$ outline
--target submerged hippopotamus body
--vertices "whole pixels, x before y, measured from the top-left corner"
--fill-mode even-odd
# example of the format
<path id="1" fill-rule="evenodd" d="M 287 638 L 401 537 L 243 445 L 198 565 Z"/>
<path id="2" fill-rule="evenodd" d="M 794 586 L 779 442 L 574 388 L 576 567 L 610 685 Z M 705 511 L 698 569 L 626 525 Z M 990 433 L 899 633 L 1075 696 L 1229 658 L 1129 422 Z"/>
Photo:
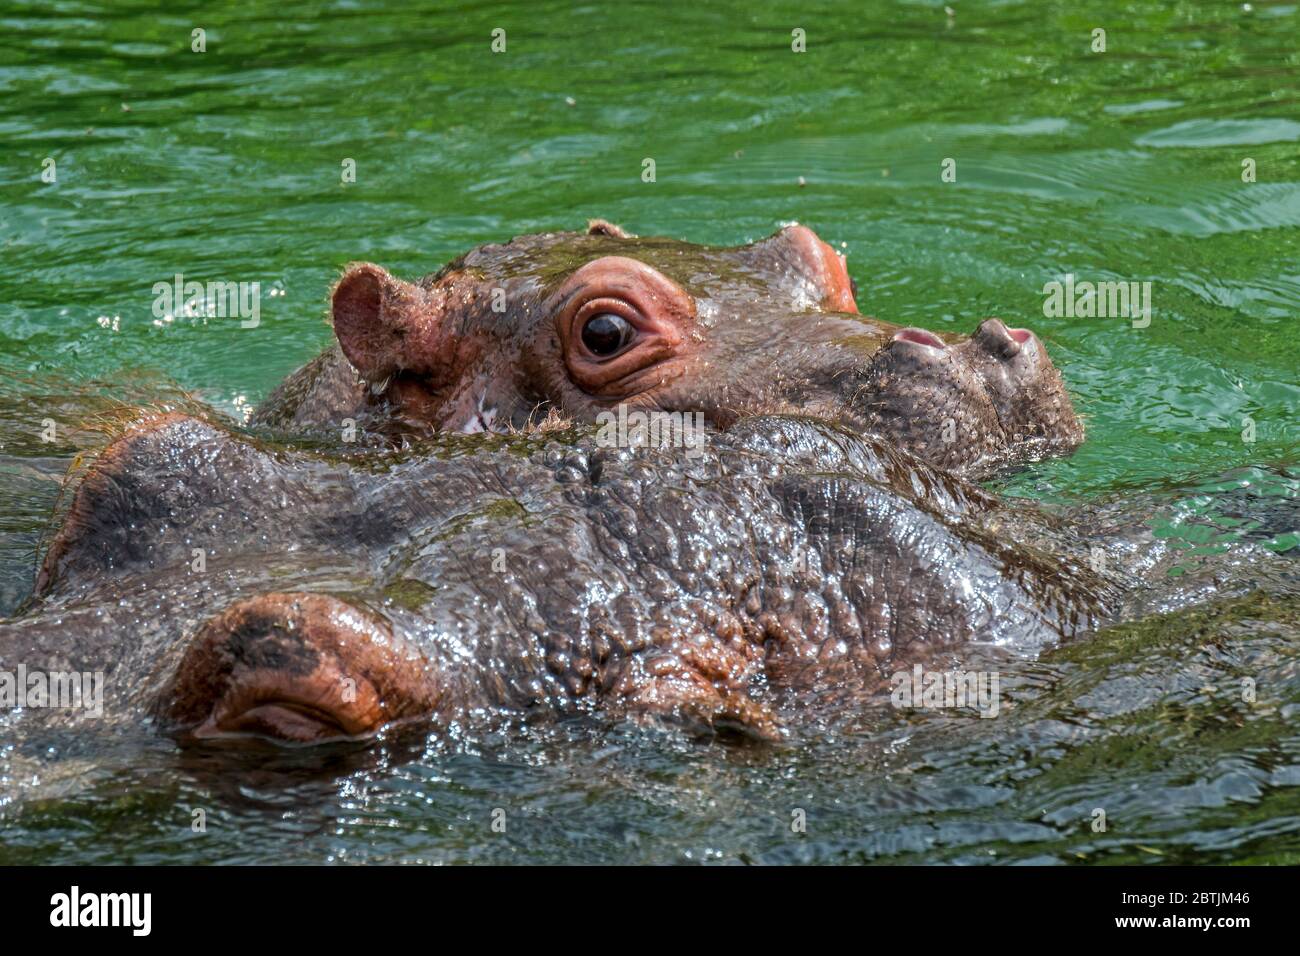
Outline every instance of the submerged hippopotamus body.
<path id="1" fill-rule="evenodd" d="M 303 742 L 362 736 L 395 722 L 426 721 L 442 734 L 503 721 L 600 713 L 778 738 L 808 694 L 871 695 L 892 672 L 921 661 L 947 661 L 972 641 L 1027 652 L 1088 630 L 1101 619 L 1109 585 L 1080 565 L 1013 544 L 998 526 L 1010 519 L 996 499 L 877 440 L 809 419 L 763 418 L 744 420 L 699 448 L 600 448 L 589 433 L 447 439 L 375 460 L 276 450 L 197 418 L 174 415 L 143 421 L 105 450 L 83 478 L 42 565 L 37 600 L 29 613 L 0 628 L 0 668 L 21 664 L 107 673 L 106 717 L 129 721 L 153 718 L 164 728 L 195 737 L 253 735 Z"/>
<path id="2" fill-rule="evenodd" d="M 733 248 L 706 247 L 668 239 L 636 237 L 598 219 L 584 233 L 549 233 L 479 247 L 417 283 L 399 280 L 375 264 L 352 265 L 333 290 L 332 315 L 337 344 L 288 380 L 254 415 L 253 423 L 292 432 L 339 429 L 345 419 L 372 430 L 411 433 L 521 430 L 553 414 L 588 423 L 621 405 L 637 410 L 697 414 L 710 425 L 725 428 L 742 417 L 763 414 L 809 414 L 884 437 L 939 466 L 977 474 L 1003 462 L 1072 450 L 1084 435 L 1060 377 L 1034 333 L 988 318 L 969 340 L 949 340 L 924 330 L 894 326 L 860 316 L 844 259 L 806 226 L 792 225 L 759 242 Z"/>

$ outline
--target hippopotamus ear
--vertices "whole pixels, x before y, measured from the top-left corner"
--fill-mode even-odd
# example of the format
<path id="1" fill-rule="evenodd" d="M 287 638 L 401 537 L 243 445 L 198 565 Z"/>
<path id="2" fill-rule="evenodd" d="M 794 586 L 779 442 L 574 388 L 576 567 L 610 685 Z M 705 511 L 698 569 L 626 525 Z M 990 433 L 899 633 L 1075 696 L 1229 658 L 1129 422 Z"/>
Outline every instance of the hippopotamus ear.
<path id="1" fill-rule="evenodd" d="M 624 239 L 635 238 L 635 236 L 627 231 L 622 227 L 606 220 L 597 218 L 588 220 L 587 234 L 592 235 L 602 235 L 614 238 Z"/>
<path id="2" fill-rule="evenodd" d="M 350 265 L 334 288 L 332 296 L 333 331 L 344 354 L 364 379 L 379 382 L 401 370 L 426 371 L 435 363 L 441 331 L 441 311 L 422 287 L 396 278 L 381 267 L 368 262 Z"/>

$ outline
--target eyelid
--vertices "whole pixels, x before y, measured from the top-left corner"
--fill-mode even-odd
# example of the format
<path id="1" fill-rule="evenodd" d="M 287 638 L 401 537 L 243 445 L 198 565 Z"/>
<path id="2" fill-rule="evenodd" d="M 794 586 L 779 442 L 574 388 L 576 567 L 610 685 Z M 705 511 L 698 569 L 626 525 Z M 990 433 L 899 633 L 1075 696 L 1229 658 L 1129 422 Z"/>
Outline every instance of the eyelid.
<path id="1" fill-rule="evenodd" d="M 581 391 L 605 399 L 634 394 L 645 384 L 638 376 L 679 353 L 684 346 L 687 330 L 696 319 L 696 302 L 670 279 L 642 261 L 620 256 L 607 256 L 584 264 L 569 278 L 573 285 L 562 289 L 553 306 L 557 331 L 570 379 Z M 603 311 L 624 319 L 633 329 L 632 341 L 612 356 L 597 356 L 580 341 L 584 322 Z"/>
<path id="2" fill-rule="evenodd" d="M 646 320 L 637 307 L 625 299 L 608 295 L 594 297 L 584 302 L 574 311 L 572 320 L 575 326 L 581 326 L 588 319 L 597 315 L 607 313 L 616 315 L 629 323 L 639 333 Z"/>

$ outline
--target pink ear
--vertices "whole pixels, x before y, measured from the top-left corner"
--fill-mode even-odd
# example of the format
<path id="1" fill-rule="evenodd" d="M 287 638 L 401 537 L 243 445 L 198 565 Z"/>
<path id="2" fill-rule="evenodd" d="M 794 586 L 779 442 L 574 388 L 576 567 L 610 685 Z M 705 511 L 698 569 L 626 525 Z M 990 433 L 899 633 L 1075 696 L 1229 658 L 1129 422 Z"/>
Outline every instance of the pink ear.
<path id="1" fill-rule="evenodd" d="M 800 257 L 823 292 L 823 306 L 830 310 L 857 314 L 859 310 L 856 304 L 852 281 L 847 271 L 845 257 L 836 252 L 830 245 L 821 240 L 813 230 L 806 226 L 796 224 L 783 228 L 779 234 L 795 247 Z"/>
<path id="2" fill-rule="evenodd" d="M 439 314 L 420 287 L 397 279 L 376 264 L 362 263 L 350 266 L 333 290 L 332 309 L 334 331 L 343 353 L 363 378 L 375 383 L 403 370 L 423 371 L 435 364 L 439 333 Z"/>

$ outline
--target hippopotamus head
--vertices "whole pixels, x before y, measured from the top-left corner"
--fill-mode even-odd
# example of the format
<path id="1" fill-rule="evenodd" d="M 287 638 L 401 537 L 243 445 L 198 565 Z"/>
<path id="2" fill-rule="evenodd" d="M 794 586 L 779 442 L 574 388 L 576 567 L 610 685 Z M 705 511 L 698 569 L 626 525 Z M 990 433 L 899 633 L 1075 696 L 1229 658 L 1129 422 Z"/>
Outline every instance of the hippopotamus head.
<path id="1" fill-rule="evenodd" d="M 148 724 L 190 738 L 255 736 L 304 743 L 363 737 L 408 724 L 448 743 L 522 723 L 599 716 L 779 740 L 791 729 L 862 712 L 900 670 L 947 668 L 972 646 L 1032 651 L 1091 630 L 1113 600 L 1107 583 L 1073 556 L 1077 545 L 1030 507 L 1005 508 L 990 494 L 883 442 L 810 417 L 750 417 L 694 449 L 672 446 L 606 447 L 589 426 L 473 441 L 442 434 L 384 459 L 271 445 L 206 420 L 169 412 L 135 421 L 82 472 L 43 559 L 34 597 L 18 618 L 0 621 L 0 673 L 26 667 L 104 676 L 98 714 L 74 707 L 28 707 L 23 727 L 69 728 L 104 719 L 114 730 Z"/>
<path id="2" fill-rule="evenodd" d="M 1083 436 L 1062 382 L 1034 333 L 988 319 L 970 340 L 945 339 L 920 329 L 904 329 L 860 315 L 844 257 L 804 225 L 789 225 L 766 239 L 733 248 L 708 247 L 662 238 L 639 238 L 598 219 L 585 232 L 532 235 L 474 249 L 431 276 L 410 283 L 369 262 L 350 266 L 334 288 L 331 313 L 339 351 L 361 380 L 353 397 L 338 380 L 304 400 L 313 421 L 334 423 L 356 403 L 385 410 L 408 425 L 461 432 L 520 430 L 556 411 L 565 418 L 589 423 L 625 404 L 630 410 L 694 413 L 720 428 L 755 414 L 800 414 L 823 418 L 900 440 L 903 446 L 936 464 L 963 469 L 1023 451 L 1028 440 L 1036 452 L 1074 448 Z M 261 422 L 286 423 L 274 396 Z"/>

